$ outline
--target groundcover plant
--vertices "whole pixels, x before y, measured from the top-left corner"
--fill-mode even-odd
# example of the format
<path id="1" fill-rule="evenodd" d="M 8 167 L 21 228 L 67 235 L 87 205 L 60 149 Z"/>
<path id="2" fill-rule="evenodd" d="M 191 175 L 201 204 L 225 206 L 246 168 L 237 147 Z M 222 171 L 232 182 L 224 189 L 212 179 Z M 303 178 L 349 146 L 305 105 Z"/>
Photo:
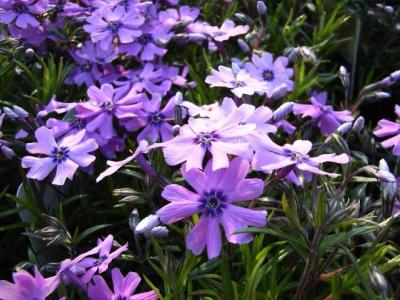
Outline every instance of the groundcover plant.
<path id="1" fill-rule="evenodd" d="M 396 104 L 400 96 L 400 7 L 397 1 L 335 0 L 228 1 L 189 0 L 0 0 L 0 300 L 80 299 L 245 299 L 400 299 L 400 106 Z"/>

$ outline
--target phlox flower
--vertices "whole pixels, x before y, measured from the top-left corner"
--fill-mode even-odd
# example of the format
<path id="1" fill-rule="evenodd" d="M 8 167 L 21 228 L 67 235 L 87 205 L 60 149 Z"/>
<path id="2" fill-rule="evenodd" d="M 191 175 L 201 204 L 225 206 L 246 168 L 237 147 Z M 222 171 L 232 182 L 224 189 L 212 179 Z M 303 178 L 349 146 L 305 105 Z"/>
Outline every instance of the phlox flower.
<path id="1" fill-rule="evenodd" d="M 33 154 L 41 154 L 46 156 L 44 157 L 25 156 L 22 160 L 22 167 L 30 169 L 26 176 L 29 178 L 42 180 L 49 175 L 52 170 L 56 167 L 56 173 L 52 183 L 56 185 L 63 185 L 67 177 L 72 180 L 74 174 L 79 167 L 86 167 L 95 161 L 95 156 L 89 154 L 97 149 L 98 145 L 93 139 L 89 139 L 82 141 L 85 135 L 85 131 L 83 130 L 74 135 L 67 136 L 59 142 L 56 142 L 53 132 L 49 129 L 45 127 L 41 127 L 35 131 L 35 135 L 37 142 L 26 144 L 27 151 Z"/>
<path id="2" fill-rule="evenodd" d="M 262 179 L 246 179 L 249 169 L 249 162 L 236 157 L 230 163 L 228 168 L 214 171 L 212 167 L 213 161 L 208 162 L 204 172 L 198 169 L 187 171 L 185 165 L 181 169 L 182 175 L 195 191 L 191 191 L 186 188 L 176 184 L 171 184 L 165 187 L 161 196 L 171 203 L 156 211 L 162 223 L 170 224 L 195 214 L 201 214 L 200 218 L 186 238 L 186 245 L 195 255 L 199 255 L 207 246 L 208 259 L 219 256 L 222 245 L 220 230 L 220 223 L 223 227 L 228 241 L 237 244 L 249 243 L 252 239 L 252 235 L 248 233 L 235 233 L 239 230 L 252 226 L 261 227 L 266 225 L 266 212 L 249 209 L 232 204 L 241 201 L 247 201 L 255 199 L 262 194 L 264 185 Z"/>
<path id="3" fill-rule="evenodd" d="M 295 103 L 293 107 L 293 113 L 296 115 L 302 115 L 303 118 L 307 117 L 311 117 L 313 121 L 320 129 L 321 133 L 325 136 L 327 136 L 334 132 L 340 125 L 341 123 L 354 121 L 352 120 L 355 119 L 351 116 L 351 112 L 347 110 L 339 111 L 335 111 L 332 106 L 326 104 L 327 96 L 326 92 L 319 93 L 313 92 L 310 100 L 312 104 L 303 104 Z"/>
<path id="4" fill-rule="evenodd" d="M 288 63 L 288 59 L 282 55 L 274 60 L 272 54 L 267 52 L 263 52 L 259 57 L 256 53 L 252 55 L 252 62 L 245 63 L 244 67 L 248 72 L 252 76 L 263 82 L 265 91 L 268 97 L 272 97 L 277 90 L 283 86 L 286 88 L 286 93 L 293 90 L 294 83 L 291 79 L 293 76 L 293 68 L 287 68 Z"/>
<path id="5" fill-rule="evenodd" d="M 96 10 L 91 16 L 86 19 L 89 24 L 83 26 L 84 30 L 90 34 L 91 40 L 95 43 L 99 43 L 101 48 L 105 50 L 113 48 L 113 44 L 117 40 L 119 44 L 132 43 L 136 38 L 140 36 L 142 32 L 139 28 L 144 22 L 144 17 L 138 14 L 136 10 L 125 11 L 124 7 L 118 7 L 114 10 L 112 10 L 108 7 L 103 7 Z"/>
<path id="6" fill-rule="evenodd" d="M 133 272 L 129 272 L 126 277 L 123 276 L 119 268 L 115 268 L 111 270 L 111 274 L 113 285 L 113 291 L 109 288 L 105 280 L 101 276 L 97 275 L 93 277 L 93 284 L 89 284 L 88 291 L 88 295 L 91 300 L 107 300 L 111 299 L 142 300 L 153 300 L 157 299 L 157 294 L 153 291 L 146 292 L 133 295 L 134 292 L 141 280 L 138 274 Z"/>
<path id="7" fill-rule="evenodd" d="M 147 98 L 144 94 L 137 94 L 135 90 L 130 91 L 128 94 L 120 92 L 119 90 L 113 88 L 113 86 L 109 84 L 103 84 L 100 89 L 94 86 L 90 87 L 87 92 L 89 99 L 87 102 L 81 103 L 75 108 L 77 112 L 76 117 L 87 120 L 86 129 L 91 132 L 98 130 L 101 136 L 107 139 L 109 139 L 114 136 L 113 118 L 115 117 L 119 119 L 136 117 L 138 111 L 142 105 L 140 102 Z"/>
<path id="8" fill-rule="evenodd" d="M 15 25 L 21 28 L 27 28 L 29 24 L 33 27 L 36 27 L 40 25 L 40 23 L 35 16 L 47 12 L 50 8 L 48 4 L 48 0 L 0 0 L 0 23 L 11 24 L 15 20 Z"/>
<path id="9" fill-rule="evenodd" d="M 207 76 L 205 82 L 210 84 L 211 87 L 223 87 L 231 89 L 231 92 L 238 97 L 242 97 L 244 95 L 252 95 L 257 92 L 262 92 L 264 88 L 262 83 L 258 80 L 250 76 L 250 75 L 247 71 L 243 69 L 236 70 L 234 65 L 232 69 L 224 66 L 219 66 L 218 71 L 214 69 L 211 69 L 211 75 Z"/>
<path id="10" fill-rule="evenodd" d="M 286 144 L 282 147 L 272 143 L 270 143 L 263 149 L 257 150 L 253 158 L 252 165 L 254 170 L 259 170 L 268 173 L 276 170 L 280 176 L 284 177 L 287 175 L 289 180 L 298 185 L 301 185 L 296 175 L 300 172 L 305 172 L 306 175 L 312 173 L 320 175 L 326 175 L 334 178 L 340 175 L 338 174 L 325 172 L 319 169 L 320 164 L 326 162 L 332 162 L 341 164 L 345 164 L 349 162 L 349 157 L 345 154 L 337 155 L 332 153 L 330 154 L 323 154 L 312 158 L 308 153 L 311 151 L 312 143 L 306 140 L 298 140 L 291 144 Z"/>
<path id="11" fill-rule="evenodd" d="M 200 118 L 189 118 L 188 124 L 181 127 L 178 135 L 171 140 L 157 145 L 163 147 L 163 151 L 166 162 L 170 165 L 177 165 L 186 162 L 186 169 L 189 170 L 193 168 L 203 169 L 203 159 L 207 152 L 211 153 L 213 160 L 213 170 L 229 167 L 228 154 L 237 155 L 243 155 L 248 152 L 249 143 L 241 138 L 249 134 L 256 128 L 256 124 L 240 124 L 246 116 L 244 112 L 237 110 L 228 116 L 217 121 Z"/>
<path id="12" fill-rule="evenodd" d="M 33 276 L 25 270 L 20 270 L 13 273 L 13 283 L 4 280 L 0 280 L 0 299 L 5 300 L 28 300 L 26 299 L 44 300 L 56 289 L 59 282 L 56 276 L 45 278 L 43 276 L 35 266 Z"/>
<path id="13" fill-rule="evenodd" d="M 177 8 L 169 8 L 164 11 L 160 11 L 159 14 L 159 19 L 161 23 L 171 27 L 181 22 L 185 22 L 189 23 L 194 21 L 195 20 L 196 20 L 200 13 L 200 9 L 196 7 L 192 7 L 185 5 L 184 5 Z"/>
<path id="14" fill-rule="evenodd" d="M 381 119 L 378 123 L 379 128 L 373 132 L 374 135 L 378 137 L 388 137 L 392 136 L 392 137 L 382 142 L 381 141 L 381 145 L 385 148 L 388 148 L 393 147 L 393 154 L 397 156 L 400 156 L 400 124 L 395 122 L 390 121 L 386 119 Z M 395 111 L 396 115 L 400 118 L 400 106 L 396 105 L 395 107 Z"/>
<path id="15" fill-rule="evenodd" d="M 228 19 L 223 22 L 223 23 L 219 29 L 217 26 L 205 26 L 203 30 L 203 33 L 209 35 L 211 38 L 217 42 L 222 42 L 227 40 L 232 37 L 244 34 L 248 32 L 249 28 L 249 26 L 245 25 L 240 25 L 236 26 L 234 22 Z"/>

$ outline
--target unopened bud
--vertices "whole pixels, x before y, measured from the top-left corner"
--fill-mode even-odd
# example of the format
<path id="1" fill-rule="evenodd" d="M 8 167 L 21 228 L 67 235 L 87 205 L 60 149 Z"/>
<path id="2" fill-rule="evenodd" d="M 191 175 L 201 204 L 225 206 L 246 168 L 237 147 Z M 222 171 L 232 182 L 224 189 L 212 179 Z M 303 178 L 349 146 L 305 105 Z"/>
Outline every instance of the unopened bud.
<path id="1" fill-rule="evenodd" d="M 139 222 L 135 228 L 135 232 L 138 233 L 143 233 L 148 232 L 152 229 L 160 224 L 160 221 L 158 216 L 153 214 L 146 217 Z"/>
<path id="2" fill-rule="evenodd" d="M 267 7 L 263 1 L 257 1 L 257 11 L 259 15 L 263 15 L 266 14 L 267 10 Z"/>
<path id="3" fill-rule="evenodd" d="M 364 128 L 365 124 L 365 120 L 363 116 L 361 116 L 357 118 L 354 122 L 352 129 L 355 132 L 361 132 Z"/>
<path id="4" fill-rule="evenodd" d="M 174 136 L 177 136 L 179 133 L 180 129 L 180 125 L 174 125 L 172 128 L 172 132 Z"/>
<path id="5" fill-rule="evenodd" d="M 187 35 L 187 37 L 188 41 L 197 43 L 201 43 L 207 39 L 207 38 L 204 34 L 198 33 L 191 33 Z"/>
<path id="6" fill-rule="evenodd" d="M 271 99 L 275 99 L 273 100 L 279 99 L 286 95 L 288 93 L 288 89 L 287 85 L 283 83 L 284 84 L 282 84 L 275 88 L 274 89 L 271 96 Z"/>
<path id="7" fill-rule="evenodd" d="M 235 13 L 235 17 L 242 22 L 251 26 L 254 24 L 253 20 L 249 17 L 242 13 Z"/>
<path id="8" fill-rule="evenodd" d="M 137 209 L 133 209 L 130 216 L 128 220 L 129 227 L 132 232 L 135 232 L 135 229 L 137 225 L 139 220 L 139 216 L 138 211 Z"/>
<path id="9" fill-rule="evenodd" d="M 15 157 L 16 155 L 14 151 L 10 148 L 4 145 L 0 147 L 2 148 L 1 149 L 3 153 L 6 158 L 11 159 Z"/>
<path id="10" fill-rule="evenodd" d="M 343 135 L 347 133 L 352 127 L 352 122 L 346 122 L 342 124 L 335 130 L 340 134 Z"/>
<path id="11" fill-rule="evenodd" d="M 396 180 L 395 176 L 390 172 L 385 170 L 380 169 L 376 174 L 376 177 L 382 181 L 385 182 L 395 182 Z"/>
<path id="12" fill-rule="evenodd" d="M 275 122 L 277 122 L 284 119 L 291 111 L 292 113 L 294 103 L 292 102 L 287 102 L 283 104 L 273 113 L 272 120 Z"/>
<path id="13" fill-rule="evenodd" d="M 26 48 L 25 55 L 30 58 L 34 56 L 35 53 L 33 49 L 32 48 L 28 48 L 27 50 Z"/>
<path id="14" fill-rule="evenodd" d="M 153 236 L 158 237 L 167 237 L 169 233 L 169 229 L 164 226 L 159 226 L 155 227 L 150 230 L 150 234 Z"/>
<path id="15" fill-rule="evenodd" d="M 25 118 L 29 117 L 29 113 L 27 111 L 20 107 L 16 105 L 15 105 L 12 107 L 14 112 L 21 118 Z"/>
<path id="16" fill-rule="evenodd" d="M 239 64 L 235 63 L 232 63 L 232 70 L 235 75 L 236 75 L 240 72 L 241 68 L 240 68 Z"/>
<path id="17" fill-rule="evenodd" d="M 183 97 L 182 93 L 178 91 L 175 95 L 174 102 L 174 104 L 178 106 L 179 105 L 181 105 L 183 101 Z"/>
<path id="18" fill-rule="evenodd" d="M 245 53 L 249 52 L 250 50 L 250 46 L 242 39 L 238 39 L 238 44 L 240 49 Z"/>
<path id="19" fill-rule="evenodd" d="M 7 107 L 4 107 L 3 110 L 4 114 L 10 119 L 13 120 L 19 118 L 19 117 L 14 111 Z"/>

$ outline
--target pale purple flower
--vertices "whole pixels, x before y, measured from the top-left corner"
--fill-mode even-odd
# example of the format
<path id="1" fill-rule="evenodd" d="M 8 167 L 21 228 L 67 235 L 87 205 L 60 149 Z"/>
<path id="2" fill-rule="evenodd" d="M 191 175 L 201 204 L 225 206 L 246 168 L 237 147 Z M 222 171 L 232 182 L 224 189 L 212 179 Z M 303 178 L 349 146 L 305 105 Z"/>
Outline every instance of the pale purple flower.
<path id="1" fill-rule="evenodd" d="M 58 142 L 55 141 L 54 135 L 51 130 L 45 127 L 41 127 L 35 131 L 35 135 L 37 142 L 26 144 L 27 151 L 33 154 L 40 154 L 46 157 L 25 156 L 22 160 L 22 168 L 30 168 L 27 177 L 33 179 L 42 180 L 49 175 L 52 170 L 56 167 L 56 173 L 52 183 L 56 185 L 63 185 L 67 178 L 72 179 L 74 174 L 79 167 L 87 167 L 94 162 L 95 156 L 88 154 L 94 151 L 99 147 L 93 139 L 82 140 L 85 134 L 84 129 L 75 135 L 71 135 Z"/>
<path id="2" fill-rule="evenodd" d="M 88 295 L 89 299 L 94 300 L 108 300 L 113 299 L 140 300 L 154 300 L 158 298 L 155 292 L 153 291 L 146 292 L 133 295 L 134 292 L 141 280 L 138 274 L 133 272 L 129 272 L 126 277 L 123 276 L 119 268 L 115 268 L 111 270 L 111 274 L 113 285 L 113 291 L 109 288 L 105 280 L 101 276 L 97 275 L 93 277 L 93 284 L 89 284 L 88 291 Z"/>
<path id="3" fill-rule="evenodd" d="M 250 76 L 250 75 L 247 71 L 243 69 L 239 69 L 237 73 L 233 69 L 223 66 L 219 66 L 218 71 L 214 69 L 211 69 L 211 75 L 207 76 L 205 82 L 208 83 L 212 87 L 223 87 L 231 89 L 231 92 L 238 97 L 242 97 L 244 95 L 252 95 L 257 92 L 261 92 L 265 89 L 263 83 L 256 79 Z"/>
<path id="4" fill-rule="evenodd" d="M 354 118 L 351 116 L 351 112 L 347 110 L 339 111 L 335 111 L 332 106 L 326 104 L 327 96 L 326 92 L 319 93 L 313 92 L 311 98 L 311 104 L 303 104 L 295 103 L 293 107 L 293 113 L 296 115 L 302 115 L 303 118 L 308 117 L 312 118 L 313 122 L 320 128 L 321 133 L 325 136 L 332 134 L 342 123 L 347 122 L 352 122 Z"/>
<path id="5" fill-rule="evenodd" d="M 215 26 L 205 26 L 203 30 L 203 33 L 208 35 L 214 40 L 217 42 L 222 42 L 227 40 L 235 36 L 242 35 L 248 32 L 249 28 L 249 26 L 245 25 L 241 25 L 235 26 L 235 24 L 231 19 L 230 21 L 229 19 L 224 21 L 220 28 L 219 28 Z"/>
<path id="6" fill-rule="evenodd" d="M 53 112 L 60 114 L 64 113 L 73 109 L 76 107 L 77 103 L 69 103 L 57 101 L 55 96 L 53 96 L 49 102 L 46 107 L 38 112 L 38 117 L 44 117 Z"/>
<path id="7" fill-rule="evenodd" d="M 96 9 L 93 5 L 93 1 L 91 0 L 80 0 L 79 3 L 71 2 L 73 1 L 68 1 L 64 4 L 63 11 L 66 16 L 73 17 L 83 17 L 90 16 L 95 9 Z"/>
<path id="8" fill-rule="evenodd" d="M 170 165 L 177 165 L 186 162 L 186 169 L 189 170 L 193 168 L 203 169 L 203 159 L 207 152 L 211 153 L 213 160 L 213 170 L 229 167 L 228 154 L 237 155 L 243 155 L 249 151 L 249 143 L 242 139 L 252 132 L 256 128 L 256 124 L 240 124 L 246 116 L 244 112 L 237 110 L 228 116 L 218 121 L 198 118 L 189 118 L 188 123 L 180 128 L 179 135 L 171 140 L 161 144 L 166 162 Z"/>
<path id="9" fill-rule="evenodd" d="M 400 156 L 400 124 L 395 122 L 390 121 L 386 119 L 381 119 L 378 123 L 379 128 L 373 132 L 374 135 L 378 137 L 388 137 L 392 136 L 392 137 L 380 143 L 385 148 L 389 148 L 393 147 L 392 151 L 394 155 L 399 156 Z M 400 117 L 400 106 L 396 105 L 395 108 L 395 112 L 398 117 Z"/>
<path id="10" fill-rule="evenodd" d="M 37 268 L 36 266 L 34 269 L 34 276 L 24 270 L 20 270 L 13 273 L 13 283 L 4 280 L 0 280 L 0 299 L 5 300 L 26 300 L 30 299 L 39 300 L 44 300 L 57 288 L 59 281 L 56 276 L 48 278 L 44 278 Z"/>
<path id="11" fill-rule="evenodd" d="M 142 105 L 140 102 L 147 98 L 144 94 L 137 94 L 135 90 L 130 91 L 128 94 L 123 93 L 116 89 L 115 90 L 111 84 L 103 84 L 100 89 L 94 86 L 90 87 L 87 92 L 89 99 L 87 102 L 81 103 L 76 107 L 77 112 L 76 117 L 87 120 L 86 129 L 91 132 L 98 130 L 101 136 L 108 139 L 114 136 L 113 118 L 115 117 L 119 119 L 136 117 L 138 111 Z"/>
<path id="12" fill-rule="evenodd" d="M 136 158 L 139 154 L 148 152 L 148 142 L 144 140 L 142 140 L 133 154 L 129 156 L 125 159 L 121 161 L 107 161 L 107 165 L 110 167 L 100 174 L 96 180 L 98 182 L 102 180 L 104 178 L 111 175 L 117 171 L 122 167 L 130 162 Z"/>
<path id="13" fill-rule="evenodd" d="M 111 250 L 114 239 L 112 235 L 108 235 L 104 240 L 98 239 L 98 258 L 85 257 L 75 265 L 85 269 L 85 273 L 79 278 L 85 283 L 88 283 L 92 278 L 97 271 L 100 274 L 107 270 L 110 263 L 116 258 L 120 256 L 123 252 L 127 251 L 128 247 L 127 243 L 121 246 L 111 253 Z"/>
<path id="14" fill-rule="evenodd" d="M 33 27 L 36 27 L 40 25 L 40 22 L 36 19 L 36 15 L 39 15 L 44 13 L 50 9 L 48 5 L 48 0 L 0 0 L 0 23 L 11 24 L 15 20 L 15 25 L 21 28 L 27 28 L 29 24 Z"/>
<path id="15" fill-rule="evenodd" d="M 245 63 L 245 68 L 251 76 L 252 76 L 263 82 L 264 91 L 270 99 L 274 94 L 276 99 L 277 91 L 279 88 L 280 92 L 280 96 L 282 96 L 281 90 L 284 85 L 286 93 L 293 90 L 294 83 L 291 79 L 293 76 L 293 68 L 287 68 L 288 62 L 288 58 L 283 56 L 278 57 L 274 61 L 272 54 L 268 52 L 263 52 L 259 57 L 256 53 L 252 55 L 252 62 Z"/>
<path id="16" fill-rule="evenodd" d="M 185 5 L 184 5 L 177 8 L 171 8 L 167 9 L 164 11 L 160 11 L 159 15 L 159 19 L 161 23 L 166 25 L 170 27 L 174 26 L 180 23 L 188 23 L 192 22 L 197 19 L 200 13 L 200 9 L 196 7 L 192 7 Z"/>
<path id="17" fill-rule="evenodd" d="M 136 10 L 125 11 L 124 7 L 118 7 L 114 10 L 112 10 L 108 7 L 103 7 L 96 10 L 91 16 L 86 19 L 89 24 L 83 26 L 84 30 L 90 33 L 91 39 L 94 43 L 99 43 L 101 48 L 105 50 L 112 48 L 116 40 L 121 44 L 132 43 L 136 38 L 140 36 L 142 32 L 139 28 L 144 22 L 144 17 L 138 14 Z"/>
<path id="18" fill-rule="evenodd" d="M 337 155 L 332 153 L 330 154 L 323 154 L 312 158 L 309 154 L 312 147 L 312 142 L 305 140 L 298 140 L 291 144 L 286 144 L 282 147 L 271 143 L 263 149 L 259 149 L 254 156 L 252 163 L 253 169 L 263 171 L 267 173 L 274 171 L 278 171 L 278 174 L 289 175 L 289 179 L 296 184 L 299 184 L 296 174 L 301 172 L 314 173 L 320 175 L 326 175 L 334 178 L 340 175 L 335 173 L 330 173 L 320 170 L 320 164 L 326 162 L 345 164 L 349 162 L 349 157 L 345 154 Z"/>
<path id="19" fill-rule="evenodd" d="M 197 169 L 186 170 L 184 165 L 181 170 L 183 176 L 194 191 L 189 190 L 177 184 L 171 184 L 165 187 L 162 193 L 162 197 L 171 202 L 157 211 L 161 221 L 166 224 L 170 224 L 190 216 L 201 213 L 201 217 L 186 238 L 187 248 L 191 250 L 195 255 L 199 255 L 206 246 L 209 259 L 219 256 L 222 246 L 220 230 L 220 223 L 223 227 L 228 241 L 237 244 L 249 243 L 252 239 L 252 235 L 248 233 L 235 233 L 249 226 L 262 227 L 266 225 L 266 212 L 253 210 L 238 206 L 233 204 L 234 202 L 254 200 L 263 193 L 264 184 L 261 179 L 246 179 L 249 169 L 249 162 L 236 157 L 230 163 L 228 168 L 213 171 L 211 160 L 207 165 L 204 172 Z"/>

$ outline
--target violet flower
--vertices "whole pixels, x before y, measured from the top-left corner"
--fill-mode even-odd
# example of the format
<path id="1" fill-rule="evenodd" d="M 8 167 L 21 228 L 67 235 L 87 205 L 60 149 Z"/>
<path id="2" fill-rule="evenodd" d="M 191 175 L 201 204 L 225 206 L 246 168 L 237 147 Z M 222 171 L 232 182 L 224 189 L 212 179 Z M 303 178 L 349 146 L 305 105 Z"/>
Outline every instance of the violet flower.
<path id="1" fill-rule="evenodd" d="M 232 20 L 226 19 L 223 23 L 220 28 L 219 28 L 215 26 L 205 26 L 203 32 L 203 33 L 208 35 L 214 40 L 217 42 L 222 42 L 227 40 L 231 38 L 232 37 L 244 34 L 248 32 L 249 28 L 249 26 L 245 25 L 241 25 L 235 26 L 235 24 Z"/>
<path id="2" fill-rule="evenodd" d="M 195 168 L 203 169 L 203 159 L 206 153 L 210 152 L 213 158 L 213 170 L 229 167 L 228 154 L 237 155 L 243 155 L 248 152 L 249 143 L 242 139 L 252 132 L 256 128 L 256 124 L 240 124 L 246 116 L 244 112 L 237 110 L 228 116 L 218 121 L 203 119 L 189 118 L 188 123 L 180 128 L 179 135 L 171 140 L 157 145 L 163 147 L 163 151 L 166 162 L 170 165 L 177 165 L 186 162 L 186 171 Z"/>
<path id="3" fill-rule="evenodd" d="M 373 132 L 374 135 L 378 137 L 388 137 L 392 136 L 392 137 L 382 142 L 381 143 L 382 147 L 384 148 L 388 148 L 393 147 L 392 151 L 394 155 L 399 156 L 400 156 L 400 124 L 395 122 L 390 121 L 386 119 L 381 119 L 378 123 L 379 128 Z M 395 111 L 396 115 L 400 118 L 400 106 L 396 105 L 395 107 Z"/>
<path id="4" fill-rule="evenodd" d="M 186 23 L 187 24 L 196 20 L 200 13 L 200 9 L 196 7 L 192 7 L 185 5 L 184 5 L 177 8 L 169 8 L 164 11 L 160 11 L 159 14 L 159 19 L 161 23 L 171 27 L 176 25 L 180 23 L 184 24 Z"/>
<path id="5" fill-rule="evenodd" d="M 116 39 L 120 44 L 132 43 L 136 38 L 140 36 L 142 32 L 139 28 L 144 22 L 144 17 L 138 14 L 136 10 L 125 11 L 124 7 L 118 7 L 114 10 L 112 10 L 108 7 L 103 7 L 96 10 L 91 16 L 86 19 L 89 24 L 83 26 L 84 30 L 89 33 L 93 42 L 99 43 L 101 48 L 105 50 L 112 48 Z"/>
<path id="6" fill-rule="evenodd" d="M 302 115 L 303 118 L 307 117 L 311 117 L 313 121 L 320 129 L 321 133 L 325 136 L 327 136 L 334 132 L 340 125 L 341 123 L 348 122 L 352 122 L 354 118 L 351 116 L 351 112 L 347 110 L 339 111 L 335 111 L 332 106 L 326 104 L 327 96 L 326 92 L 319 93 L 313 92 L 311 98 L 311 104 L 303 104 L 295 103 L 293 107 L 293 113 L 296 115 Z"/>
<path id="7" fill-rule="evenodd" d="M 237 73 L 233 69 L 223 66 L 219 66 L 218 71 L 214 69 L 211 69 L 211 75 L 207 76 L 205 82 L 209 84 L 212 87 L 223 87 L 231 89 L 231 92 L 235 94 L 237 97 L 241 97 L 245 94 L 248 95 L 252 95 L 256 92 L 261 92 L 264 90 L 263 85 L 260 81 L 250 76 L 250 75 L 247 71 L 243 69 L 239 69 Z"/>
<path id="8" fill-rule="evenodd" d="M 36 266 L 34 269 L 34 276 L 24 270 L 20 270 L 13 273 L 13 279 L 14 283 L 9 282 L 4 280 L 0 280 L 0 299 L 5 300 L 28 300 L 26 299 L 44 300 L 57 288 L 59 281 L 56 276 L 48 278 L 44 278 L 37 268 Z"/>
<path id="9" fill-rule="evenodd" d="M 108 139 L 114 136 L 113 117 L 115 117 L 119 119 L 136 117 L 138 112 L 142 105 L 140 102 L 147 98 L 144 94 L 137 94 L 135 90 L 130 91 L 128 94 L 122 93 L 115 89 L 109 84 L 103 84 L 100 89 L 92 85 L 88 90 L 87 93 L 90 99 L 87 102 L 81 103 L 76 107 L 77 112 L 76 117 L 84 119 L 87 121 L 86 129 L 90 132 L 97 130 L 99 130 L 101 136 Z"/>
<path id="10" fill-rule="evenodd" d="M 0 23 L 11 24 L 15 20 L 15 25 L 21 28 L 27 28 L 29 24 L 33 27 L 36 27 L 40 25 L 40 23 L 35 16 L 47 12 L 50 8 L 48 5 L 48 0 L 0 0 Z"/>
<path id="11" fill-rule="evenodd" d="M 253 169 L 263 171 L 269 173 L 276 170 L 278 171 L 278 175 L 289 175 L 289 179 L 299 186 L 300 184 L 295 173 L 303 172 L 329 176 L 335 178 L 341 174 L 329 173 L 319 169 L 320 164 L 326 162 L 332 162 L 341 164 L 345 164 L 349 162 L 349 157 L 345 154 L 337 155 L 332 153 L 330 154 L 323 154 L 312 158 L 308 153 L 311 151 L 312 143 L 306 140 L 298 140 L 291 144 L 286 144 L 282 147 L 271 143 L 266 147 L 257 151 L 252 162 Z"/>
<path id="12" fill-rule="evenodd" d="M 119 268 L 114 268 L 111 272 L 112 279 L 113 285 L 113 290 L 110 290 L 105 280 L 101 276 L 97 275 L 93 277 L 93 284 L 89 284 L 88 291 L 88 297 L 92 300 L 126 299 L 139 300 L 153 300 L 157 299 L 157 294 L 153 291 L 146 292 L 133 295 L 134 292 L 141 280 L 138 274 L 133 272 L 129 272 L 126 277 L 123 276 Z"/>
<path id="13" fill-rule="evenodd" d="M 72 180 L 74 174 L 79 167 L 86 167 L 95 161 L 95 156 L 88 154 L 98 148 L 97 143 L 92 139 L 82 140 L 85 134 L 84 130 L 75 135 L 69 136 L 57 143 L 51 130 L 45 127 L 41 127 L 35 131 L 35 135 L 37 142 L 26 144 L 27 151 L 33 154 L 41 154 L 46 157 L 25 156 L 22 160 L 22 168 L 30 168 L 27 177 L 33 179 L 42 180 L 49 175 L 52 170 L 56 167 L 56 173 L 52 183 L 56 185 L 63 185 L 67 177 Z"/>
<path id="14" fill-rule="evenodd" d="M 273 97 L 275 94 L 275 99 L 277 94 L 276 90 L 281 90 L 283 85 L 285 88 L 285 93 L 289 92 L 293 90 L 294 83 L 291 79 L 293 76 L 293 68 L 287 68 L 288 62 L 287 57 L 281 56 L 273 60 L 272 54 L 268 52 L 263 52 L 259 57 L 256 53 L 252 55 L 252 62 L 245 63 L 245 68 L 251 76 L 252 76 L 263 82 L 264 86 L 265 92 L 269 98 Z M 285 94 L 281 92 L 279 95 L 281 97 Z"/>
<path id="15" fill-rule="evenodd" d="M 112 235 L 108 235 L 103 241 L 99 239 L 98 242 L 98 254 L 99 258 L 98 259 L 90 257 L 83 258 L 83 259 L 75 265 L 86 269 L 84 274 L 81 278 L 82 282 L 87 283 L 92 279 L 93 275 L 97 272 L 100 274 L 107 270 L 110 263 L 124 252 L 128 250 L 128 245 L 127 243 L 115 250 L 115 251 L 111 252 L 111 248 L 114 240 Z"/>
<path id="16" fill-rule="evenodd" d="M 252 235 L 248 233 L 235 233 L 239 230 L 252 226 L 261 227 L 266 225 L 266 212 L 253 210 L 234 205 L 233 202 L 254 200 L 262 194 L 264 185 L 262 179 L 245 179 L 249 171 L 249 162 L 236 157 L 230 163 L 228 168 L 214 171 L 212 167 L 214 163 L 210 161 L 203 172 L 197 169 L 192 169 L 187 172 L 184 165 L 181 170 L 183 177 L 194 188 L 193 192 L 179 185 L 171 184 L 164 188 L 162 196 L 171 203 L 156 211 L 161 221 L 166 224 L 170 224 L 195 214 L 201 213 L 201 217 L 186 238 L 187 248 L 191 250 L 195 255 L 199 255 L 206 246 L 209 259 L 219 256 L 222 246 L 219 223 L 223 226 L 228 241 L 237 244 L 249 243 L 252 239 Z"/>

